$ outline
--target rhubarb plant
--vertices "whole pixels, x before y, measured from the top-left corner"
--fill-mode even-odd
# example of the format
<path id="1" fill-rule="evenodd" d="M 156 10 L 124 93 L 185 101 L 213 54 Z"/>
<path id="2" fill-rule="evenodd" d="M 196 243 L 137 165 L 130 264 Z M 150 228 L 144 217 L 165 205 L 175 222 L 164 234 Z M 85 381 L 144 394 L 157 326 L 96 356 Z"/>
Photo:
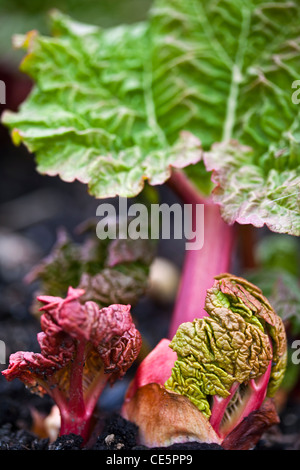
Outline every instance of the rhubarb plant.
<path id="1" fill-rule="evenodd" d="M 141 193 L 146 181 L 154 186 L 166 183 L 192 208 L 204 203 L 204 245 L 202 249 L 187 251 L 179 290 L 170 324 L 168 340 L 178 339 L 183 330 L 189 335 L 200 327 L 214 335 L 221 330 L 228 348 L 218 367 L 220 342 L 214 351 L 206 350 L 212 369 L 218 369 L 217 382 L 202 378 L 193 392 L 195 403 L 215 422 L 216 430 L 220 432 L 225 409 L 246 381 L 248 389 L 242 401 L 245 405 L 241 416 L 251 415 L 263 401 L 268 386 L 269 391 L 278 386 L 284 369 L 283 327 L 270 304 L 255 287 L 242 280 L 238 294 L 236 278 L 217 279 L 218 287 L 212 287 L 215 277 L 232 270 L 239 225 L 248 225 L 294 236 L 300 236 L 300 172 L 299 107 L 292 102 L 293 82 L 300 75 L 300 12 L 296 2 L 228 0 L 216 3 L 203 0 L 155 0 L 145 22 L 106 29 L 79 23 L 56 11 L 51 14 L 51 36 L 43 36 L 35 31 L 14 38 L 14 46 L 28 50 L 20 69 L 30 76 L 34 83 L 31 93 L 17 112 L 5 111 L 2 121 L 9 128 L 15 145 L 23 144 L 35 155 L 38 171 L 51 176 L 58 175 L 66 182 L 81 181 L 95 198 L 120 196 L 131 197 Z M 238 355 L 238 346 L 242 333 L 232 331 L 236 323 L 247 337 L 244 354 Z M 221 394 L 220 402 L 215 398 L 212 410 L 208 404 L 206 386 Z M 181 392 L 187 388 L 175 382 L 175 370 L 167 385 Z M 182 350 L 178 348 L 179 356 L 176 367 L 184 363 Z M 222 292 L 230 280 L 232 291 Z M 188 334 L 183 325 L 190 325 Z"/>
<path id="2" fill-rule="evenodd" d="M 5 111 L 2 121 L 10 130 L 15 145 L 23 144 L 35 154 L 38 171 L 44 174 L 58 175 L 66 182 L 78 180 L 87 185 L 91 194 L 97 198 L 120 196 L 131 197 L 141 193 L 146 180 L 153 186 L 167 182 L 181 195 L 186 191 L 186 184 L 172 184 L 175 169 L 181 169 L 196 191 L 188 192 L 190 204 L 205 203 L 205 253 L 187 253 L 186 268 L 187 276 L 199 277 L 202 298 L 198 302 L 204 309 L 204 296 L 215 276 L 230 269 L 235 225 L 240 224 L 265 225 L 273 231 L 300 236 L 299 187 L 300 183 L 299 138 L 299 107 L 292 102 L 293 81 L 299 74 L 299 11 L 292 2 L 223 2 L 221 6 L 199 0 L 177 1 L 155 0 L 147 18 L 144 22 L 105 29 L 76 22 L 56 11 L 50 15 L 52 36 L 43 36 L 35 31 L 14 38 L 14 46 L 28 50 L 20 68 L 34 80 L 33 90 L 17 112 Z M 193 319 L 198 299 L 192 297 L 186 319 L 179 316 L 182 309 L 181 300 L 176 306 L 169 333 L 171 338 L 181 322 Z M 182 283 L 196 290 L 188 278 L 184 274 Z M 204 277 L 203 265 L 209 266 Z"/>
<path id="3" fill-rule="evenodd" d="M 141 336 L 133 324 L 129 305 L 116 304 L 100 309 L 96 302 L 88 301 L 83 304 L 79 301 L 84 292 L 83 290 L 70 288 L 66 298 L 47 296 L 40 296 L 38 300 L 43 303 L 41 321 L 42 332 L 38 334 L 38 339 L 41 349 L 41 353 L 24 352 L 20 351 L 11 355 L 8 369 L 1 372 L 9 382 L 16 378 L 20 379 L 31 391 L 40 395 L 49 394 L 60 410 L 61 420 L 60 435 L 72 433 L 82 436 L 84 444 L 88 441 L 91 431 L 91 424 L 95 407 L 104 388 L 107 384 L 113 384 L 117 379 L 121 379 L 135 360 L 140 350 L 141 344 Z"/>

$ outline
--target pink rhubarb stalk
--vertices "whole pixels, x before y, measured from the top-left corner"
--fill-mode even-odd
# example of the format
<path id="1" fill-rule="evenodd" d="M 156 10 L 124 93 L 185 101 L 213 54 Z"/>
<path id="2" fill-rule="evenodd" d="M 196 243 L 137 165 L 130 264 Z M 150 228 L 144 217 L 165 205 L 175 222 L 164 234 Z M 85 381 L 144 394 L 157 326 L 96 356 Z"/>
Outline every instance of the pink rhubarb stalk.
<path id="1" fill-rule="evenodd" d="M 239 396 L 239 389 L 242 385 L 237 382 L 233 384 L 230 390 L 230 395 L 226 398 L 219 397 L 218 395 L 214 395 L 211 411 L 210 423 L 220 438 L 224 439 L 237 425 L 252 412 L 259 409 L 263 403 L 266 397 L 268 384 L 269 382 L 272 364 L 270 360 L 267 370 L 263 375 L 256 379 L 251 379 L 247 385 L 246 391 L 243 392 L 243 396 Z M 230 402 L 234 401 L 236 395 L 235 404 L 236 408 L 234 413 L 230 417 L 227 408 Z"/>
<path id="2" fill-rule="evenodd" d="M 192 204 L 192 218 L 195 213 L 195 206 L 198 204 L 204 204 L 204 243 L 202 249 L 192 250 L 186 250 L 184 263 L 180 286 L 170 324 L 169 334 L 169 338 L 172 339 L 181 323 L 193 321 L 196 318 L 201 318 L 208 315 L 204 309 L 207 289 L 211 287 L 214 281 L 215 276 L 225 272 L 229 272 L 232 261 L 232 256 L 235 238 L 235 227 L 225 223 L 221 217 L 219 207 L 208 198 L 204 199 L 183 172 L 178 171 L 174 171 L 168 183 L 171 188 L 175 191 L 185 204 Z M 192 230 L 196 229 L 194 221 Z"/>

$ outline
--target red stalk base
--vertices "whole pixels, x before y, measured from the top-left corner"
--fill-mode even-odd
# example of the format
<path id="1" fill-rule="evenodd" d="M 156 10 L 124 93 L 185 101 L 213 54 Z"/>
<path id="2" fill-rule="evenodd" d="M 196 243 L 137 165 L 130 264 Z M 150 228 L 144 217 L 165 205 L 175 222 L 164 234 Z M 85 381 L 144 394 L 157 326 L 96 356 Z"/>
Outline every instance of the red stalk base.
<path id="1" fill-rule="evenodd" d="M 86 341 L 78 342 L 77 351 L 72 363 L 72 367 L 70 371 L 70 395 L 67 399 L 61 391 L 56 387 L 47 391 L 53 398 L 60 410 L 61 419 L 60 436 L 72 433 L 81 436 L 84 444 L 88 441 L 91 431 L 91 423 L 94 410 L 98 400 L 109 378 L 108 373 L 104 376 L 100 370 L 99 375 L 95 375 L 94 383 L 90 385 L 89 389 L 84 396 L 83 391 L 83 379 L 86 348 Z"/>
<path id="2" fill-rule="evenodd" d="M 270 361 L 267 371 L 260 378 L 250 380 L 241 396 L 239 394 L 240 384 L 236 382 L 232 385 L 230 396 L 226 398 L 222 398 L 216 395 L 213 398 L 212 413 L 210 418 L 210 422 L 217 434 L 223 439 L 246 417 L 252 412 L 260 408 L 266 396 L 267 388 L 270 376 L 272 361 Z M 237 398 L 231 410 L 230 403 L 236 395 Z"/>

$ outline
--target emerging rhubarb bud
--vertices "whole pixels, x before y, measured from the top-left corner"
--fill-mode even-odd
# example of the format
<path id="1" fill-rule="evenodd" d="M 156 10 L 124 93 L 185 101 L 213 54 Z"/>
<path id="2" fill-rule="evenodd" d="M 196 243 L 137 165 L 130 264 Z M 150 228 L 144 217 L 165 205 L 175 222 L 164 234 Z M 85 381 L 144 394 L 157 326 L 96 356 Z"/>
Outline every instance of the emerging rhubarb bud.
<path id="1" fill-rule="evenodd" d="M 134 326 L 130 312 L 130 306 L 117 304 L 100 309 L 95 302 L 86 302 L 82 304 L 79 300 L 84 293 L 81 289 L 69 288 L 67 298 L 63 299 L 59 297 L 42 296 L 37 299 L 45 304 L 42 308 L 41 325 L 43 331 L 37 335 L 42 353 L 18 352 L 10 356 L 9 368 L 2 372 L 8 381 L 18 378 L 24 382 L 32 391 L 41 395 L 47 393 L 53 398 L 60 410 L 61 416 L 61 424 L 60 435 L 74 433 L 82 436 L 85 442 L 89 435 L 91 418 L 99 396 L 107 383 L 113 384 L 115 380 L 122 377 L 138 355 L 141 345 L 141 336 Z"/>
<path id="2" fill-rule="evenodd" d="M 136 392 L 131 399 L 127 401 L 122 410 L 123 417 L 135 423 L 139 429 L 139 443 L 151 447 L 165 447 L 177 443 L 184 443 L 191 441 L 212 444 L 220 444 L 221 440 L 203 414 L 199 412 L 187 397 L 168 391 L 160 384 L 152 382 L 138 388 Z"/>
<path id="3" fill-rule="evenodd" d="M 169 390 L 187 396 L 209 420 L 218 435 L 223 438 L 247 416 L 252 412 L 259 409 L 266 396 L 273 396 L 282 381 L 286 365 L 286 335 L 282 320 L 274 311 L 268 301 L 257 287 L 243 279 L 225 273 L 216 277 L 213 287 L 207 291 L 205 309 L 208 315 L 182 324 L 169 345 L 178 355 L 170 377 L 164 385 Z"/>

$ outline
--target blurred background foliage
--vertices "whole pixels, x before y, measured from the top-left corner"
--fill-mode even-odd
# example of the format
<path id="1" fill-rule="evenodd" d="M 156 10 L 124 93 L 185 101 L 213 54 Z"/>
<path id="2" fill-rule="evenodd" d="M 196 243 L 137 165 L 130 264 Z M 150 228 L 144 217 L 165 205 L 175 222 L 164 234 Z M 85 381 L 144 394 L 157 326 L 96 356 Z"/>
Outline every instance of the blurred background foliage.
<path id="1" fill-rule="evenodd" d="M 90 0 L 81 1 L 77 0 L 0 0 L 0 60 L 18 63 L 22 53 L 16 51 L 12 54 L 11 38 L 16 33 L 21 34 L 29 31 L 35 29 L 44 34 L 49 33 L 47 14 L 50 10 L 56 8 L 69 15 L 76 20 L 97 25 L 104 27 L 108 27 L 121 23 L 131 23 L 145 19 L 148 11 L 151 4 L 151 0 Z"/>
<path id="2" fill-rule="evenodd" d="M 260 287 L 265 295 L 269 300 L 276 311 L 284 320 L 289 323 L 294 334 L 300 335 L 300 290 L 299 286 L 300 272 L 300 260 L 299 239 L 295 237 L 287 235 L 270 233 L 266 233 L 256 243 L 254 248 L 255 264 L 254 268 L 244 273 L 244 275 L 247 279 Z"/>

